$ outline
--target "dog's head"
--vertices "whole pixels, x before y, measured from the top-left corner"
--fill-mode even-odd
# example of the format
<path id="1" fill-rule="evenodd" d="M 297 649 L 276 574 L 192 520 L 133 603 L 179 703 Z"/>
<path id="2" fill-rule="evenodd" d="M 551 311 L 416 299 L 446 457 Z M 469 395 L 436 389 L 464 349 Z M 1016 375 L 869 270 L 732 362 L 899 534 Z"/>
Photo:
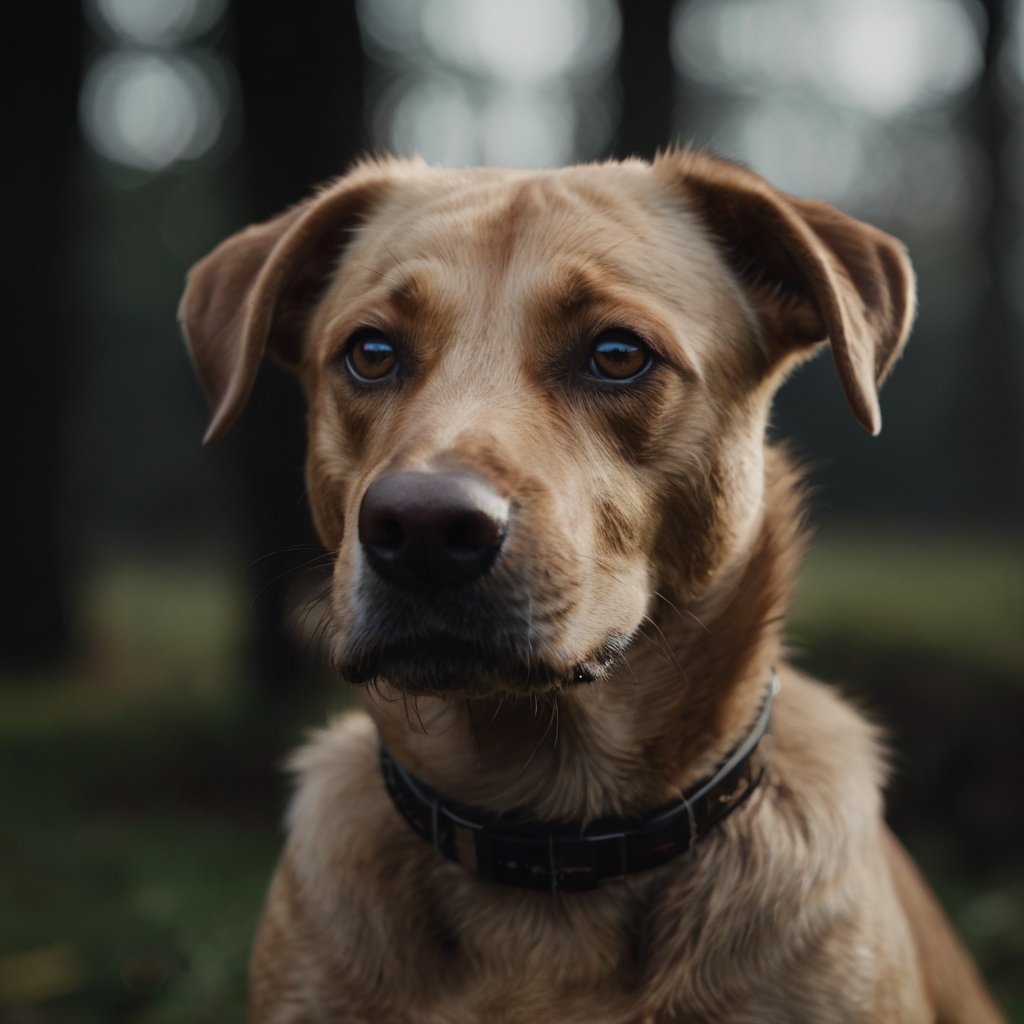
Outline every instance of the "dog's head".
<path id="1" fill-rule="evenodd" d="M 308 478 L 313 515 L 324 543 L 336 553 L 332 597 L 332 655 L 342 674 L 356 681 L 382 680 L 412 692 L 518 692 L 597 679 L 631 641 L 657 593 L 675 601 L 696 601 L 743 556 L 758 529 L 764 488 L 764 433 L 769 400 L 789 367 L 828 340 L 846 396 L 863 427 L 879 430 L 877 390 L 905 341 L 913 311 L 913 279 L 903 248 L 890 237 L 823 204 L 788 197 L 740 167 L 694 153 L 675 153 L 648 164 L 637 161 L 544 172 L 437 170 L 415 162 L 367 163 L 293 210 L 232 237 L 193 269 L 181 311 L 195 366 L 214 413 L 207 440 L 220 438 L 239 416 L 265 353 L 298 371 L 310 400 Z"/>

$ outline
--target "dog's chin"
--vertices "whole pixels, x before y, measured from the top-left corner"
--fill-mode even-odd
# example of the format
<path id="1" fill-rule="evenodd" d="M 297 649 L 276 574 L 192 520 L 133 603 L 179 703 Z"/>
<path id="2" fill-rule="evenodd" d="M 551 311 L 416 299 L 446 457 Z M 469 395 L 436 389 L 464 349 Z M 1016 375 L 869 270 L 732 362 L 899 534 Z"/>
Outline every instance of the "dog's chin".
<path id="1" fill-rule="evenodd" d="M 369 646 L 341 657 L 336 667 L 342 678 L 356 685 L 371 686 L 387 685 L 410 695 L 476 698 L 498 695 L 533 695 L 596 682 L 609 673 L 628 644 L 628 638 L 615 636 L 590 653 L 572 662 L 560 664 L 476 645 L 455 638 L 433 637 L 412 642 Z"/>

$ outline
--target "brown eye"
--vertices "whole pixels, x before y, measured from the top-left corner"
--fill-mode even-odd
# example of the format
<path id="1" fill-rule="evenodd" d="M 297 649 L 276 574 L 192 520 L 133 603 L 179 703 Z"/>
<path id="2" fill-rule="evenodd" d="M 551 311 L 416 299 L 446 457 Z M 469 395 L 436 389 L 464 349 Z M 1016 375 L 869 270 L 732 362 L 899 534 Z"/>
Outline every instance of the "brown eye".
<path id="1" fill-rule="evenodd" d="M 600 334 L 594 343 L 588 368 L 590 373 L 601 379 L 619 382 L 631 381 L 643 375 L 651 366 L 653 362 L 652 354 L 646 345 L 630 332 L 623 330 L 612 330 Z"/>
<path id="2" fill-rule="evenodd" d="M 361 383 L 374 383 L 390 377 L 398 368 L 397 353 L 393 344 L 377 331 L 358 332 L 349 342 L 344 353 L 345 366 L 351 376 Z"/>

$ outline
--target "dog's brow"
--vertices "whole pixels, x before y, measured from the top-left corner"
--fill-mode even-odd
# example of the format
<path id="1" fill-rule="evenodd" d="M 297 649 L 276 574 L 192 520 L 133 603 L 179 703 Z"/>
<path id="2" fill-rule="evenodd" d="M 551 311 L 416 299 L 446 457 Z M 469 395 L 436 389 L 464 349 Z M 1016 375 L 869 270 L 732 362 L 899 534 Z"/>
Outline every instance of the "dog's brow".
<path id="1" fill-rule="evenodd" d="M 579 264 L 569 266 L 561 270 L 550 292 L 560 310 L 567 314 L 575 314 L 608 299 L 608 292 L 603 271 L 597 266 Z"/>
<path id="2" fill-rule="evenodd" d="M 422 274 L 406 272 L 396 279 L 389 289 L 387 295 L 388 302 L 401 313 L 410 314 L 416 311 L 424 304 L 426 292 L 426 283 Z"/>

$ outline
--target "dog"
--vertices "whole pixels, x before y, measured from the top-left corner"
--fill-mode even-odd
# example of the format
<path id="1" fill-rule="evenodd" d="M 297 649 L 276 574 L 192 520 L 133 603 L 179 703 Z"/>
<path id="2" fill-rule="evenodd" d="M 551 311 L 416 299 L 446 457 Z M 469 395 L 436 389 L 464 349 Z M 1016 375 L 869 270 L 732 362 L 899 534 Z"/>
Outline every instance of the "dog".
<path id="1" fill-rule="evenodd" d="M 289 838 L 269 893 L 251 960 L 250 1011 L 253 1022 L 618 1022 L 991 1022 L 1000 1015 L 925 883 L 882 819 L 883 755 L 875 729 L 833 691 L 784 663 L 783 618 L 802 546 L 801 477 L 785 449 L 765 442 L 771 400 L 788 372 L 827 343 L 853 416 L 873 435 L 881 428 L 877 391 L 905 344 L 915 309 L 913 270 L 899 241 L 824 204 L 784 194 L 744 167 L 695 151 L 671 151 L 655 158 L 543 171 L 435 169 L 415 160 L 371 159 L 283 215 L 235 234 L 191 270 L 180 313 L 184 331 L 212 416 L 206 441 L 223 438 L 241 413 L 265 354 L 298 372 L 309 402 L 308 488 L 315 524 L 333 559 L 325 642 L 339 675 L 365 688 L 365 710 L 347 714 L 315 736 L 293 761 L 298 783 L 288 817 Z"/>

